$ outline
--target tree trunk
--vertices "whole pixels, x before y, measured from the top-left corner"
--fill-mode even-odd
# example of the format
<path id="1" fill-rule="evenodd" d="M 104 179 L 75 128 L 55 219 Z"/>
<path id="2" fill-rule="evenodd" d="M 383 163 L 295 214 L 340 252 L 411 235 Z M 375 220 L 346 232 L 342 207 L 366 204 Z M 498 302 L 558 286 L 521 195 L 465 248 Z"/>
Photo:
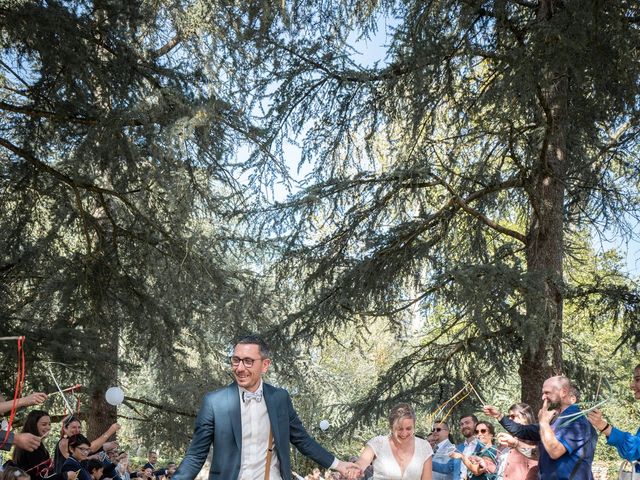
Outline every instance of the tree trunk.
<path id="1" fill-rule="evenodd" d="M 536 411 L 541 405 L 541 386 L 546 377 L 563 373 L 562 344 L 563 296 L 563 263 L 564 187 L 567 168 L 566 143 L 567 109 L 567 94 L 568 84 L 566 70 L 555 66 L 543 73 L 538 98 L 546 129 L 539 157 L 534 163 L 530 180 L 529 193 L 532 209 L 531 219 L 528 230 L 526 254 L 529 281 L 527 291 L 527 324 L 523 330 L 525 342 L 520 369 L 522 401 L 531 404 Z M 563 3 L 557 0 L 545 0 L 540 2 L 538 21 L 546 23 Z M 553 49 L 557 43 L 550 34 L 546 48 Z"/>
<path id="2" fill-rule="evenodd" d="M 117 411 L 115 407 L 107 403 L 105 399 L 105 392 L 109 387 L 117 385 L 118 375 L 117 363 L 118 359 L 118 341 L 119 337 L 118 322 L 108 319 L 113 310 L 104 304 L 103 289 L 111 280 L 110 270 L 116 262 L 118 253 L 117 247 L 106 241 L 102 235 L 94 235 L 93 255 L 90 241 L 88 241 L 89 263 L 96 263 L 92 266 L 98 274 L 88 286 L 88 291 L 97 329 L 100 348 L 110 363 L 96 366 L 91 384 L 90 414 L 87 419 L 87 430 L 88 438 L 92 440 L 103 434 L 117 419 Z M 96 39 L 95 46 L 98 58 L 102 58 L 106 61 L 108 57 L 105 51 L 100 47 L 101 39 L 107 37 L 108 33 L 100 30 L 109 20 L 104 0 L 96 0 L 94 4 L 93 23 L 93 33 Z M 94 78 L 95 89 L 94 94 L 101 111 L 107 111 L 111 109 L 111 102 L 101 87 L 100 78 Z M 100 215 L 102 231 L 111 233 L 111 227 L 104 213 Z M 108 164 L 109 159 L 105 158 L 104 162 Z"/>
<path id="3" fill-rule="evenodd" d="M 104 315 L 105 320 L 98 331 L 100 338 L 99 345 L 106 361 L 95 367 L 90 386 L 91 390 L 89 406 L 89 413 L 86 418 L 87 424 L 87 436 L 91 441 L 105 433 L 110 426 L 117 421 L 117 409 L 106 402 L 105 393 L 109 387 L 118 385 L 118 370 L 119 346 L 118 341 L 119 337 L 117 325 L 106 320 Z M 102 307 L 101 303 L 96 303 L 95 307 Z"/>
<path id="4" fill-rule="evenodd" d="M 89 413 L 86 418 L 87 424 L 87 436 L 90 440 L 94 440 L 106 432 L 111 425 L 116 421 L 117 417 L 116 408 L 106 403 L 105 398 L 106 389 L 99 387 L 94 389 L 91 393 L 89 408 Z M 108 440 L 113 440 L 116 438 L 111 438 Z"/>

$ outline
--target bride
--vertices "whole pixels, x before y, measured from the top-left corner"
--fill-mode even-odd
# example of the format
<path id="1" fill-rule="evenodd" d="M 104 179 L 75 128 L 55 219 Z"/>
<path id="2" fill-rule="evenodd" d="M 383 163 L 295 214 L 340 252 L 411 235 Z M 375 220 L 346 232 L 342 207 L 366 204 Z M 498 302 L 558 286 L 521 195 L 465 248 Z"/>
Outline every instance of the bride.
<path id="1" fill-rule="evenodd" d="M 399 403 L 390 410 L 388 418 L 391 431 L 389 435 L 383 435 L 375 437 L 368 442 L 356 462 L 363 472 L 369 464 L 373 464 L 374 470 L 373 480 L 432 480 L 432 461 L 433 451 L 429 443 L 425 440 L 415 437 L 415 431 L 416 413 L 408 403 Z"/>

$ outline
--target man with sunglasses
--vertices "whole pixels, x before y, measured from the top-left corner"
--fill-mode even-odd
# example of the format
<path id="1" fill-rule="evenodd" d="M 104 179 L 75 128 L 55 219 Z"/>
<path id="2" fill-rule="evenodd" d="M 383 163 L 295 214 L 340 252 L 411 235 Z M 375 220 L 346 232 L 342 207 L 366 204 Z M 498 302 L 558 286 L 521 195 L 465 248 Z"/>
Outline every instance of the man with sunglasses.
<path id="1" fill-rule="evenodd" d="M 466 414 L 461 417 L 459 423 L 460 431 L 464 437 L 464 441 L 454 447 L 455 451 L 462 453 L 467 456 L 472 455 L 475 451 L 478 443 L 475 434 L 475 428 L 478 421 L 477 417 L 472 414 Z M 443 474 L 447 480 L 462 480 L 467 478 L 467 468 L 459 459 L 453 458 L 449 458 L 449 453 L 454 449 L 447 449 L 447 458 L 442 461 L 438 461 L 434 458 L 432 465 L 434 480 L 436 474 Z M 439 448 L 437 453 L 441 453 Z"/>
<path id="2" fill-rule="evenodd" d="M 195 428 L 191 443 L 182 462 L 171 480 L 192 480 L 198 475 L 213 445 L 213 454 L 209 478 L 213 480 L 291 480 L 290 443 L 294 445 L 300 452 L 325 468 L 332 468 L 346 476 L 349 469 L 358 467 L 352 463 L 342 462 L 322 447 L 307 433 L 294 409 L 288 391 L 263 382 L 262 378 L 267 372 L 271 363 L 268 347 L 259 336 L 247 336 L 237 342 L 230 360 L 234 381 L 231 385 L 207 394 L 204 399 L 195 423 Z"/>
<path id="3" fill-rule="evenodd" d="M 454 462 L 449 457 L 449 453 L 455 450 L 455 447 L 449 439 L 449 428 L 447 423 L 442 421 L 435 421 L 431 434 L 435 442 L 434 453 L 432 467 L 433 471 L 432 476 L 432 480 L 453 480 L 453 470 L 450 470 L 447 465 L 449 461 Z M 436 462 L 441 465 L 437 471 L 433 466 Z"/>

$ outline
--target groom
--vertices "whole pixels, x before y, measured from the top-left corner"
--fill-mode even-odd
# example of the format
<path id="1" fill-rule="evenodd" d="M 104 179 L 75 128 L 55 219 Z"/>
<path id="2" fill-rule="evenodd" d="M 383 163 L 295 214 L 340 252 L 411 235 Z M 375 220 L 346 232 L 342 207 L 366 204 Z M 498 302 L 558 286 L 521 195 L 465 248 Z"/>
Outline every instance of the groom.
<path id="1" fill-rule="evenodd" d="M 235 382 L 223 388 L 206 394 L 197 417 L 193 437 L 185 457 L 171 480 L 193 480 L 200 471 L 207 457 L 209 450 L 213 444 L 213 458 L 209 475 L 210 480 L 291 480 L 291 466 L 289 452 L 289 443 L 293 444 L 301 453 L 326 468 L 333 468 L 345 476 L 350 468 L 359 468 L 354 464 L 340 461 L 318 444 L 305 430 L 293 407 L 290 397 L 286 390 L 262 382 L 262 377 L 267 371 L 271 362 L 267 345 L 259 336 L 247 336 L 237 341 L 230 361 Z M 264 475 L 268 464 L 269 476 Z"/>

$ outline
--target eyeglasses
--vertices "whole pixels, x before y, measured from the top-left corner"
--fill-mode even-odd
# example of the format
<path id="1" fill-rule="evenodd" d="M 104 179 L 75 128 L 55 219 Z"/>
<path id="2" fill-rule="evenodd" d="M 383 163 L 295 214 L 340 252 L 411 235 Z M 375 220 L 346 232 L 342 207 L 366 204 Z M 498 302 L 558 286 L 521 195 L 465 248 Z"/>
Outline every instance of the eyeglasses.
<path id="1" fill-rule="evenodd" d="M 78 447 L 75 449 L 84 454 L 86 454 L 90 453 L 91 450 L 90 447 Z"/>
<path id="2" fill-rule="evenodd" d="M 484 428 L 479 428 L 481 429 L 476 429 L 475 431 L 476 435 L 477 433 L 486 434 L 488 431 L 488 429 Z"/>
<path id="3" fill-rule="evenodd" d="M 242 362 L 245 367 L 249 368 L 253 366 L 254 362 L 258 360 L 263 360 L 261 359 L 254 359 L 249 357 L 243 358 L 242 358 L 235 356 L 231 356 L 230 358 L 230 362 L 233 367 L 237 367 Z"/>
<path id="4" fill-rule="evenodd" d="M 512 420 L 516 419 L 518 416 L 518 414 L 509 414 L 508 417 L 509 418 Z"/>
<path id="5" fill-rule="evenodd" d="M 435 432 L 440 432 L 444 430 L 446 430 L 446 429 L 438 427 L 432 429 L 432 433 Z"/>

